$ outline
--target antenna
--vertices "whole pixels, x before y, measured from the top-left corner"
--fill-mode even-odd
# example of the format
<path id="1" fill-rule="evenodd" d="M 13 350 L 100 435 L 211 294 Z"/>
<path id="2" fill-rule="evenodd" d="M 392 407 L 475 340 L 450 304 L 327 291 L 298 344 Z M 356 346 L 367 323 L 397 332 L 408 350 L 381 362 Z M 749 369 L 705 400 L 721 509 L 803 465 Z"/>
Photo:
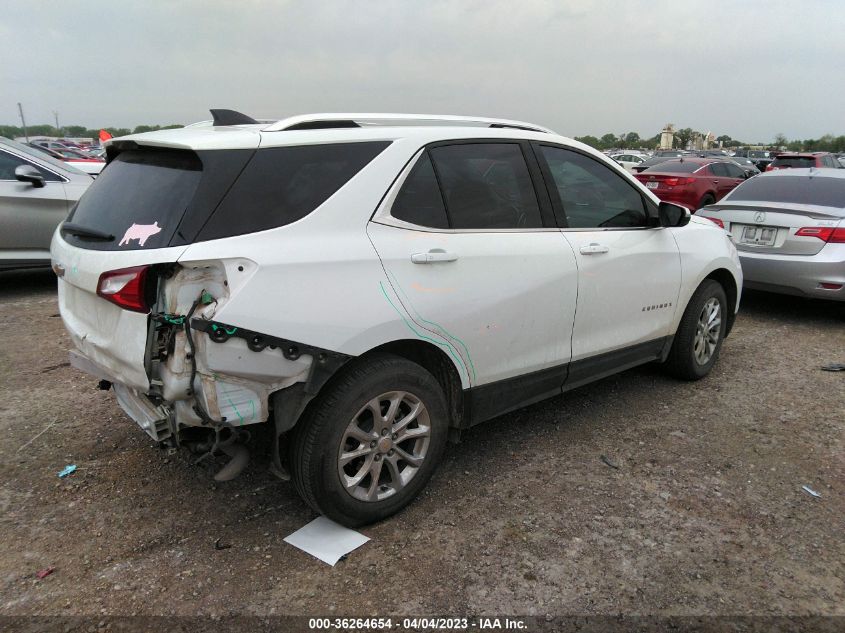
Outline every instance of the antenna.
<path id="1" fill-rule="evenodd" d="M 17 103 L 24 131 L 24 135 L 26 139 L 26 142 L 29 143 L 28 135 L 22 106 L 20 102 Z"/>

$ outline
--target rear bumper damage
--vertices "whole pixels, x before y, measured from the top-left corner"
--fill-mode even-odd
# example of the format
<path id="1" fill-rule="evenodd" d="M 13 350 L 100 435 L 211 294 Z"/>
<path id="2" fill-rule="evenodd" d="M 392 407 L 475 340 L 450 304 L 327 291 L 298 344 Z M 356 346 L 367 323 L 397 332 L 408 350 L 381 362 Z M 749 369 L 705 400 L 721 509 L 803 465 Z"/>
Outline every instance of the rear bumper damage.
<path id="1" fill-rule="evenodd" d="M 216 261 L 161 265 L 151 277 L 156 299 L 149 314 L 125 311 L 97 297 L 94 311 L 72 304 L 72 296 L 63 297 L 63 316 L 77 350 L 70 353 L 72 365 L 100 379 L 104 388 L 113 387 L 120 407 L 155 441 L 174 447 L 184 443 L 207 454 L 231 449 L 244 434 L 241 427 L 274 419 L 277 440 L 273 450 L 273 471 L 283 476 L 278 445 L 280 436 L 292 428 L 308 403 L 350 356 L 216 320 L 238 290 L 229 279 L 228 268 L 249 272 L 251 264 L 248 260 Z M 111 328 L 89 322 L 93 311 L 110 317 Z"/>

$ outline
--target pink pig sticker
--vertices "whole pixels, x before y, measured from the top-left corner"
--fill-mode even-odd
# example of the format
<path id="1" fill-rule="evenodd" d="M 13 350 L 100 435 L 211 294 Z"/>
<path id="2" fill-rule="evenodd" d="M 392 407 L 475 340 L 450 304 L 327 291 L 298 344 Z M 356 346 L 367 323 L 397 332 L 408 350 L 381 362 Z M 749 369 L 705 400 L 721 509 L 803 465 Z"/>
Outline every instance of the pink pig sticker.
<path id="1" fill-rule="evenodd" d="M 158 226 L 157 221 L 152 224 L 148 224 L 146 225 L 133 223 L 126 231 L 122 239 L 119 243 L 119 246 L 128 245 L 131 240 L 137 239 L 139 242 L 139 246 L 144 246 L 148 238 L 162 231 L 162 227 Z"/>

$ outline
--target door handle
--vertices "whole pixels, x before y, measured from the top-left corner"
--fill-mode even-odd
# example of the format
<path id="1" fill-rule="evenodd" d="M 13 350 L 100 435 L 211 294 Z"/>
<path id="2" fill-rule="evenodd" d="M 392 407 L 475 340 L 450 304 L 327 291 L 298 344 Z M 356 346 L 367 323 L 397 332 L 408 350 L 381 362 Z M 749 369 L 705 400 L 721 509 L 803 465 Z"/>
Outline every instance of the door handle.
<path id="1" fill-rule="evenodd" d="M 457 260 L 458 256 L 455 254 L 447 252 L 442 249 L 432 249 L 427 252 L 412 254 L 411 257 L 411 261 L 416 264 L 425 264 L 439 262 L 452 262 Z"/>
<path id="2" fill-rule="evenodd" d="M 595 243 L 590 243 L 589 245 L 585 245 L 580 247 L 580 252 L 583 254 L 588 255 L 605 253 L 609 252 L 609 247 L 601 244 Z"/>

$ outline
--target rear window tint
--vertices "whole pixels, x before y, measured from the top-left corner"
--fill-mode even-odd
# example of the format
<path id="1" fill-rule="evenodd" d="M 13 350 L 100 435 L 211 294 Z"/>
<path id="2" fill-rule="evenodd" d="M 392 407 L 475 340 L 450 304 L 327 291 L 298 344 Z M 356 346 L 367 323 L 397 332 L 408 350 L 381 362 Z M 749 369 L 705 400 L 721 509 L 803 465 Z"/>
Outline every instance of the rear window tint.
<path id="1" fill-rule="evenodd" d="M 816 175 L 812 177 L 792 175 L 771 177 L 761 176 L 750 179 L 735 189 L 724 201 L 745 201 L 776 202 L 806 204 L 841 208 L 845 207 L 845 178 L 827 178 Z"/>
<path id="2" fill-rule="evenodd" d="M 534 228 L 543 226 L 539 206 L 525 159 L 518 143 L 466 143 L 432 148 L 430 152 L 444 195 L 451 229 L 493 229 Z"/>
<path id="3" fill-rule="evenodd" d="M 70 243 L 99 250 L 132 250 L 142 248 L 160 248 L 168 245 L 189 203 L 192 199 L 202 176 L 202 164 L 195 152 L 146 149 L 142 151 L 125 151 L 117 156 L 87 190 L 71 214 L 70 221 L 77 225 L 112 234 L 116 238 L 108 243 L 66 233 L 64 237 Z"/>
<path id="4" fill-rule="evenodd" d="M 646 173 L 651 172 L 687 173 L 691 173 L 703 166 L 699 163 L 675 161 L 667 161 L 649 168 L 645 170 Z"/>
<path id="5" fill-rule="evenodd" d="M 781 158 L 780 157 L 774 159 L 771 163 L 773 167 L 804 168 L 809 168 L 816 165 L 816 159 L 813 157 L 785 157 Z"/>
<path id="6" fill-rule="evenodd" d="M 287 225 L 308 215 L 336 192 L 389 145 L 388 141 L 294 146 L 260 149 L 255 154 L 198 236 L 197 240 L 208 240 L 260 231 Z"/>

